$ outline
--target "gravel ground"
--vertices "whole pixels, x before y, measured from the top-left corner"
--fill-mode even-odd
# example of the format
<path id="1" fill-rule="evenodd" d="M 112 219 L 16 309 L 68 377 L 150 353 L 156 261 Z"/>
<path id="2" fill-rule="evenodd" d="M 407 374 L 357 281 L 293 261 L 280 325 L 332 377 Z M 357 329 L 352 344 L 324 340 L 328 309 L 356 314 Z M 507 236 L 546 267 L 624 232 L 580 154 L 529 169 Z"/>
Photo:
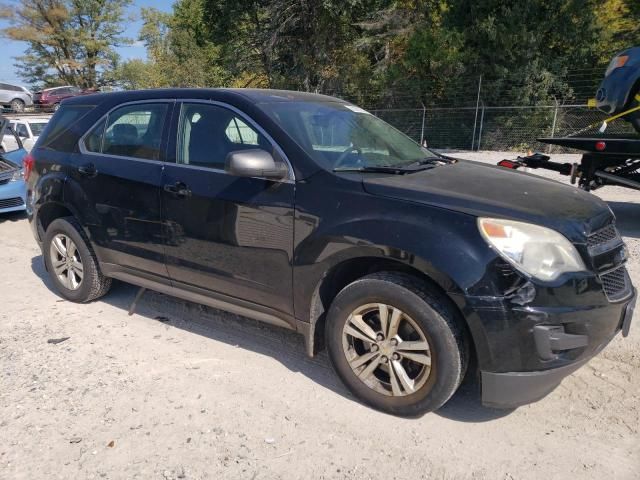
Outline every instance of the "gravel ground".
<path id="1" fill-rule="evenodd" d="M 219 478 L 432 479 L 636 479 L 640 477 L 640 317 L 637 313 L 629 338 L 617 337 L 597 358 L 565 380 L 557 390 L 538 403 L 510 411 L 481 408 L 474 386 L 465 386 L 442 410 L 415 420 L 400 419 L 371 410 L 355 401 L 332 373 L 325 354 L 311 360 L 305 357 L 301 338 L 289 332 L 159 294 L 146 293 L 133 317 L 126 314 L 136 289 L 118 282 L 107 298 L 82 306 L 60 300 L 43 270 L 42 258 L 23 215 L 0 216 L 0 479 L 72 478 L 119 479 Z M 597 193 L 610 203 L 631 251 L 630 272 L 640 286 L 640 193 L 610 187 Z M 499 154 L 482 152 L 456 155 L 494 163 Z M 58 344 L 47 341 L 68 338 Z"/>

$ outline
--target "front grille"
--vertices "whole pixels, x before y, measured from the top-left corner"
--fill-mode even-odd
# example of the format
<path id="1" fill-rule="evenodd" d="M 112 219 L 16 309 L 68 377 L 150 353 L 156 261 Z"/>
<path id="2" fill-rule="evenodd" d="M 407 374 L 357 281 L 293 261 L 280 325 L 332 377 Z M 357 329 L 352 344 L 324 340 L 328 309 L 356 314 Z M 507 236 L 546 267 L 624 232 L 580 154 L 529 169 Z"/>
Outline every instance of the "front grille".
<path id="1" fill-rule="evenodd" d="M 590 250 L 597 249 L 597 248 L 615 240 L 621 239 L 614 224 L 611 224 L 593 233 L 587 237 L 587 245 Z"/>
<path id="2" fill-rule="evenodd" d="M 600 276 L 605 293 L 610 301 L 620 300 L 628 294 L 628 275 L 625 266 L 621 266 L 616 269 Z"/>
<path id="3" fill-rule="evenodd" d="M 16 198 L 4 199 L 0 199 L 0 209 L 10 208 L 17 207 L 24 205 L 24 203 L 21 197 L 14 197 Z"/>

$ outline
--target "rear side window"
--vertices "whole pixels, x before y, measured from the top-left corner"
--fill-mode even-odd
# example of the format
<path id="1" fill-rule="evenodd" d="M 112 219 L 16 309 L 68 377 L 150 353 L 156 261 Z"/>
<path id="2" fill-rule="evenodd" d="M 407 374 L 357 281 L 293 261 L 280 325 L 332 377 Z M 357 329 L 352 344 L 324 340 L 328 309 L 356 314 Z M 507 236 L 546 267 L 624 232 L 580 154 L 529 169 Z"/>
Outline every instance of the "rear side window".
<path id="1" fill-rule="evenodd" d="M 146 103 L 123 106 L 111 112 L 106 120 L 101 122 L 84 138 L 84 146 L 87 151 L 97 153 L 119 156 L 153 160 L 159 160 L 161 151 L 162 135 L 168 108 L 167 103 Z"/>
<path id="2" fill-rule="evenodd" d="M 80 131 L 80 120 L 92 110 L 95 106 L 85 105 L 74 105 L 70 106 L 63 106 L 56 112 L 42 132 L 39 138 L 38 147 L 59 151 L 70 152 L 74 151 L 80 136 L 83 132 Z"/>

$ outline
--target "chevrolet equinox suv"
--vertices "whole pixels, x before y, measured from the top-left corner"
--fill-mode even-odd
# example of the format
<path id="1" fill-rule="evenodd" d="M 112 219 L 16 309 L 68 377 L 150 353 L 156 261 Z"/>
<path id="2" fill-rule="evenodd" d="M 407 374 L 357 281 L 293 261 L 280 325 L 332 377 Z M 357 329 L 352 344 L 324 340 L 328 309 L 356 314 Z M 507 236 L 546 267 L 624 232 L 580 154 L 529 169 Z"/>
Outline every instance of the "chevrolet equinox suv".
<path id="1" fill-rule="evenodd" d="M 540 399 L 603 348 L 620 331 L 627 334 L 636 294 L 624 265 L 628 255 L 606 203 L 591 194 L 535 176 L 451 158 L 428 151 L 362 108 L 328 96 L 274 90 L 169 89 L 81 96 L 64 101 L 25 160 L 29 219 L 48 271 L 60 295 L 73 302 L 88 302 L 107 294 L 112 278 L 294 330 L 303 335 L 309 356 L 325 346 L 336 373 L 356 397 L 374 407 L 397 415 L 416 416 L 441 407 L 457 389 L 471 360 L 479 368 L 484 404 L 510 408 Z"/>

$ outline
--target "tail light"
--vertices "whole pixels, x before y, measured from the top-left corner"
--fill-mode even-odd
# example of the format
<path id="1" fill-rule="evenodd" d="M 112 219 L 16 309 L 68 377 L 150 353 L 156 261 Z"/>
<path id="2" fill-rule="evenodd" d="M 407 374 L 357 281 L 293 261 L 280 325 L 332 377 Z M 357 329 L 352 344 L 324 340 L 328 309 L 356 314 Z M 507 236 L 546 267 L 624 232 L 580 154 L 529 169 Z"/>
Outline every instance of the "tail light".
<path id="1" fill-rule="evenodd" d="M 499 166 L 511 169 L 515 169 L 520 168 L 521 164 L 517 162 L 509 160 L 503 160 L 498 163 Z"/>
<path id="2" fill-rule="evenodd" d="M 23 159 L 23 163 L 24 181 L 28 181 L 29 178 L 34 166 L 35 161 L 33 156 L 29 153 Z"/>

